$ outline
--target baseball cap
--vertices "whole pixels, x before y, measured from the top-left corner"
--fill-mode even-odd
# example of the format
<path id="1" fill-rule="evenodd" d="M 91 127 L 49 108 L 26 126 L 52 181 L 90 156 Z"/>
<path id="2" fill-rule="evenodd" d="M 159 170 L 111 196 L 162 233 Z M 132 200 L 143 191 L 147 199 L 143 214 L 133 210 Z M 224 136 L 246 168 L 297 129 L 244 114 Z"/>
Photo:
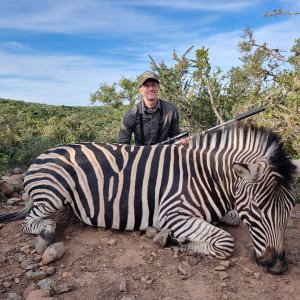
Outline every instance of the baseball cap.
<path id="1" fill-rule="evenodd" d="M 158 77 L 154 72 L 150 71 L 147 71 L 143 73 L 138 77 L 138 82 L 139 86 L 142 86 L 146 80 L 152 79 L 153 80 L 157 81 L 159 84 L 159 80 Z"/>

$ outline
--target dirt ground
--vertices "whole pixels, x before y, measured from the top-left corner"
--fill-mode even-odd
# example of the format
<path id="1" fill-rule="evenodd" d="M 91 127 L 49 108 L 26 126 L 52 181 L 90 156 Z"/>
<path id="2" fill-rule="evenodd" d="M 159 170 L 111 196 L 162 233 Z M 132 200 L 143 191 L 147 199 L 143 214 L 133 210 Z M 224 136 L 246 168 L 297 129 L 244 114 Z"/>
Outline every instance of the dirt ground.
<path id="1" fill-rule="evenodd" d="M 89 227 L 80 223 L 73 215 L 71 211 L 63 211 L 54 216 L 57 222 L 57 241 L 63 241 L 67 249 L 62 258 L 50 264 L 56 272 L 48 277 L 55 286 L 52 299 L 77 300 L 110 299 L 120 299 L 124 300 L 141 299 L 179 300 L 184 299 L 240 299 L 256 299 L 289 300 L 300 299 L 300 204 L 297 204 L 292 213 L 286 234 L 286 254 L 290 262 L 288 271 L 284 275 L 276 276 L 268 274 L 256 268 L 252 260 L 252 253 L 250 237 L 245 225 L 241 224 L 237 227 L 221 226 L 226 230 L 230 232 L 235 239 L 235 250 L 225 270 L 217 270 L 224 268 L 221 261 L 214 258 L 186 256 L 170 248 L 161 248 L 140 232 L 121 232 Z M 0 225 L 0 299 L 18 299 L 17 294 L 23 297 L 24 290 L 33 282 L 37 282 L 41 279 L 29 278 L 19 262 L 21 254 L 20 249 L 24 243 L 34 238 L 21 232 L 21 221 Z M 14 210 L 20 210 L 21 206 L 8 206 L 2 202 L 0 209 L 0 215 Z"/>

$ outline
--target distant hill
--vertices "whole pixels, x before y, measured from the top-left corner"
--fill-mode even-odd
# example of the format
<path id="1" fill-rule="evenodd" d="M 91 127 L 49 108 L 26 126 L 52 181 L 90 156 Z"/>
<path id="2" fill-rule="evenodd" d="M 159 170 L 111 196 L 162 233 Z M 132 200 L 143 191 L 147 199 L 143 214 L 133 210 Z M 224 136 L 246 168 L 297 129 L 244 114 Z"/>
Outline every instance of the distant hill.
<path id="1" fill-rule="evenodd" d="M 27 166 L 33 158 L 45 150 L 56 145 L 70 143 L 87 141 L 108 142 L 116 142 L 117 136 L 119 129 L 122 111 L 117 111 L 110 107 L 98 106 L 88 107 L 74 106 L 58 106 L 25 102 L 0 98 L 0 172 L 9 168 L 16 166 Z"/>

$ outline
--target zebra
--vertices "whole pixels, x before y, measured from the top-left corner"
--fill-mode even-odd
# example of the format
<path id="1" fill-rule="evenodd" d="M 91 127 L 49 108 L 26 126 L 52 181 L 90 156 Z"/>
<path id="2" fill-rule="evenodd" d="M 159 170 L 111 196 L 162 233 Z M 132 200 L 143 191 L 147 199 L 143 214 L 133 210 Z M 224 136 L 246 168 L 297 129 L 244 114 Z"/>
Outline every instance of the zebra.
<path id="1" fill-rule="evenodd" d="M 287 270 L 288 266 L 284 248 L 284 233 L 290 213 L 295 204 L 295 195 L 291 186 L 297 168 L 288 158 L 278 135 L 266 129 L 252 125 L 239 123 L 213 132 L 191 136 L 189 145 L 165 145 L 141 146 L 110 144 L 89 142 L 64 145 L 51 149 L 38 156 L 28 170 L 24 180 L 25 191 L 30 197 L 29 203 L 22 211 L 0 216 L 0 223 L 25 218 L 22 228 L 23 232 L 37 235 L 49 244 L 54 242 L 56 223 L 47 217 L 53 212 L 65 206 L 70 206 L 75 214 L 83 223 L 93 226 L 124 230 L 144 230 L 151 225 L 162 233 L 167 232 L 163 246 L 170 244 L 175 245 L 185 254 L 203 254 L 221 258 L 228 258 L 234 250 L 234 238 L 226 231 L 216 226 L 220 221 L 234 226 L 241 221 L 247 224 L 254 247 L 254 260 L 257 266 L 262 267 L 271 274 L 281 274 Z"/>

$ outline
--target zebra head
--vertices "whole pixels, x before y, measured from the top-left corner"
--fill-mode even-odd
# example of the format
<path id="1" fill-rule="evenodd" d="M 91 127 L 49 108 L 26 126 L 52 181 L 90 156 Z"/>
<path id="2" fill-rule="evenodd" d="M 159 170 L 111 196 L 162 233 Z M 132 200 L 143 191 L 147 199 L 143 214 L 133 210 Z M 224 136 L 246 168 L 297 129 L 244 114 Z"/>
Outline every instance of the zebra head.
<path id="1" fill-rule="evenodd" d="M 291 187 L 292 175 L 295 174 L 295 165 L 291 163 L 284 154 L 280 146 L 271 155 L 268 160 L 263 160 L 256 163 L 246 163 L 234 162 L 233 169 L 237 176 L 236 185 L 236 201 L 237 209 L 243 222 L 247 224 L 249 229 L 254 246 L 254 258 L 257 266 L 262 267 L 268 272 L 272 274 L 282 274 L 288 269 L 288 262 L 285 256 L 284 243 L 284 234 L 291 211 L 295 204 L 295 196 Z"/>

